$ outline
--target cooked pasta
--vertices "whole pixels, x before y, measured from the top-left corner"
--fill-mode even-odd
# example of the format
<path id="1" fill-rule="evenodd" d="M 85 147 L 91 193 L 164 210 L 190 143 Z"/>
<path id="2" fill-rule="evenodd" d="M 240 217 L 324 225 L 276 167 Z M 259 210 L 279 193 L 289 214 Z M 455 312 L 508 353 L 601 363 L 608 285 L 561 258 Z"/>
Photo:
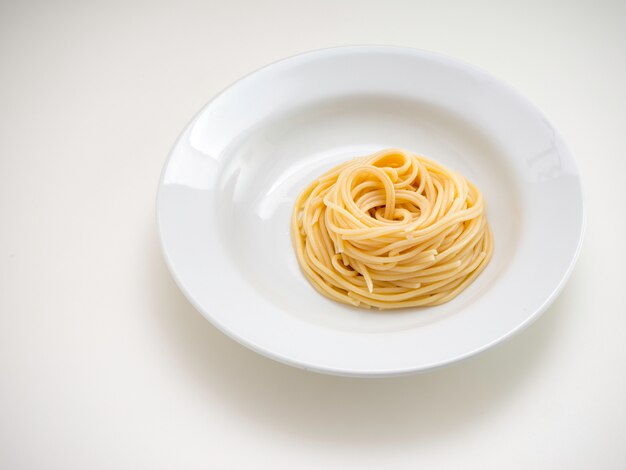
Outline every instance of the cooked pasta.
<path id="1" fill-rule="evenodd" d="M 398 149 L 387 149 L 366 157 L 355 158 L 330 170 L 304 189 L 296 201 L 291 220 L 291 234 L 298 261 L 306 277 L 321 294 L 340 302 L 364 308 L 392 309 L 442 304 L 454 298 L 480 274 L 491 258 L 493 250 L 493 236 L 486 218 L 486 209 L 482 194 L 472 183 L 462 176 L 429 159 Z"/>

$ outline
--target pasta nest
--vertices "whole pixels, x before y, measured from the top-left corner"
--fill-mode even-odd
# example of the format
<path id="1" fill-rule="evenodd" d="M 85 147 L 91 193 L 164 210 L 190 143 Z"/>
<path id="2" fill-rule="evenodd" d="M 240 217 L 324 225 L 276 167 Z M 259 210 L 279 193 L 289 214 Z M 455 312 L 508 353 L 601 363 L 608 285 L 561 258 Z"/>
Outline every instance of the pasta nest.
<path id="1" fill-rule="evenodd" d="M 493 236 L 486 217 L 486 206 L 481 192 L 466 178 L 429 159 L 398 149 L 387 149 L 366 157 L 355 158 L 330 170 L 304 189 L 295 202 L 291 224 L 291 234 L 299 264 L 307 278 L 319 292 L 332 299 L 351 305 L 368 308 L 391 309 L 442 304 L 455 297 L 476 278 L 489 262 L 493 252 Z"/>

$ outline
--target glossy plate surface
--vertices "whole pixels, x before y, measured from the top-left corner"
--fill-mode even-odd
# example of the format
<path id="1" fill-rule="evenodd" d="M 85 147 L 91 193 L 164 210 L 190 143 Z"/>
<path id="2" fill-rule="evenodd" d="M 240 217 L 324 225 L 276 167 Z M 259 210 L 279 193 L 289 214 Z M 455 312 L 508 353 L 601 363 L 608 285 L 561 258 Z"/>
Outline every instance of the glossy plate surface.
<path id="1" fill-rule="evenodd" d="M 554 128 L 535 107 L 511 88 L 480 70 L 447 57 L 412 49 L 380 46 L 352 46 L 310 52 L 274 63 L 240 80 L 207 104 L 185 129 L 171 152 L 160 182 L 157 201 L 157 218 L 163 251 L 170 270 L 183 292 L 201 313 L 223 332 L 258 352 L 297 367 L 341 375 L 370 376 L 394 375 L 426 370 L 463 359 L 494 345 L 530 323 L 554 300 L 572 270 L 582 239 L 584 219 L 580 178 L 573 158 Z M 487 268 L 468 289 L 451 302 L 438 307 L 385 312 L 356 309 L 325 299 L 311 287 L 299 269 L 290 241 L 289 224 L 293 203 L 300 190 L 327 169 L 351 157 L 368 154 L 385 147 L 399 147 L 430 157 L 469 177 L 484 193 L 495 238 L 494 257 Z"/>

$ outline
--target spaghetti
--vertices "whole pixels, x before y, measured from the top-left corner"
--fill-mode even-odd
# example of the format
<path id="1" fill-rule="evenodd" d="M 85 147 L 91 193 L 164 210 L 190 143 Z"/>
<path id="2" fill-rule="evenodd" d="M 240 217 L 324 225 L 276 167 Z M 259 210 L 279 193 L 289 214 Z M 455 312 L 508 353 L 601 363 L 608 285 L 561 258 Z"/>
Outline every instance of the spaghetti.
<path id="1" fill-rule="evenodd" d="M 306 277 L 319 292 L 332 299 L 358 307 L 388 309 L 442 304 L 454 298 L 480 274 L 491 258 L 493 250 L 493 237 L 485 215 L 486 209 L 482 194 L 469 180 L 433 161 L 398 149 L 387 149 L 366 157 L 355 158 L 332 169 L 308 186 L 297 198 L 291 219 L 291 234 L 298 261 Z"/>

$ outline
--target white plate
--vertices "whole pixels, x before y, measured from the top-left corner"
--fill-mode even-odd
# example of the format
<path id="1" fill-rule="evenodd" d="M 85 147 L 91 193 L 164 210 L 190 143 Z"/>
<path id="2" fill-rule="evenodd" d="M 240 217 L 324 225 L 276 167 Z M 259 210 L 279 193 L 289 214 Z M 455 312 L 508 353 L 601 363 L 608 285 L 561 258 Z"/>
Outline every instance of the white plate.
<path id="1" fill-rule="evenodd" d="M 178 285 L 197 309 L 219 329 L 255 351 L 297 367 L 341 375 L 368 376 L 396 375 L 426 370 L 469 357 L 505 339 L 529 324 L 553 301 L 571 272 L 581 244 L 584 218 L 580 179 L 574 160 L 558 134 L 535 107 L 509 87 L 476 68 L 444 56 L 406 48 L 374 46 L 352 46 L 310 52 L 274 63 L 240 80 L 207 104 L 185 129 L 171 152 L 160 182 L 157 205 L 157 218 L 164 255 Z M 351 157 L 367 154 L 386 147 L 400 147 L 433 158 L 472 179 L 484 193 L 495 238 L 494 258 L 477 280 L 453 301 L 438 307 L 387 312 L 368 311 L 341 305 L 323 297 L 311 287 L 299 269 L 290 241 L 289 224 L 293 201 L 303 187 L 327 169 Z"/>

